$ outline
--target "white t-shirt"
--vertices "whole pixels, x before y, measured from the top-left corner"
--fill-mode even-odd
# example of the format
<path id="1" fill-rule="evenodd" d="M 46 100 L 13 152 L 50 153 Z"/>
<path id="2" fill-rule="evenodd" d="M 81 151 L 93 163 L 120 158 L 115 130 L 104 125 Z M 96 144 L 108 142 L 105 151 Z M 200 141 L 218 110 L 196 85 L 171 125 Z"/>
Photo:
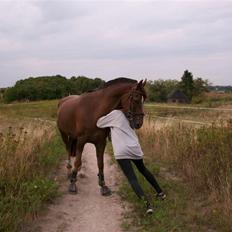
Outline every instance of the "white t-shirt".
<path id="1" fill-rule="evenodd" d="M 107 115 L 102 117 L 97 121 L 97 125 L 99 128 L 103 128 L 110 127 L 111 132 L 111 136 L 114 154 L 115 158 L 118 159 L 142 159 L 143 157 L 143 153 L 136 134 L 134 130 L 131 128 L 128 120 L 125 116 L 123 112 L 119 110 L 114 110 L 108 114 Z"/>

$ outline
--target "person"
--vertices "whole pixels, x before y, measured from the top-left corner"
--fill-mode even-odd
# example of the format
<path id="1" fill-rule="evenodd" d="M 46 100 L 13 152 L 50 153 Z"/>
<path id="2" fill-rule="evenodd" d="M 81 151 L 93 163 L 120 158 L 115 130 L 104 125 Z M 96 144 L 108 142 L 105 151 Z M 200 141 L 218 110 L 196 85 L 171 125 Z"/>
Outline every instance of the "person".
<path id="1" fill-rule="evenodd" d="M 163 200 L 167 197 L 166 196 L 157 182 L 155 178 L 152 173 L 148 170 L 144 164 L 143 159 L 143 153 L 137 136 L 135 132 L 131 127 L 129 121 L 121 110 L 113 110 L 108 114 L 98 119 L 97 123 L 97 127 L 102 128 L 109 127 L 111 132 L 111 137 L 114 155 L 117 161 L 123 172 L 127 178 L 132 188 L 138 197 L 144 201 L 146 208 L 146 214 L 153 214 L 153 208 L 147 197 L 145 195 L 138 181 L 133 168 L 132 163 L 134 163 L 138 170 L 146 179 L 151 185 L 157 193 L 156 196 Z"/>

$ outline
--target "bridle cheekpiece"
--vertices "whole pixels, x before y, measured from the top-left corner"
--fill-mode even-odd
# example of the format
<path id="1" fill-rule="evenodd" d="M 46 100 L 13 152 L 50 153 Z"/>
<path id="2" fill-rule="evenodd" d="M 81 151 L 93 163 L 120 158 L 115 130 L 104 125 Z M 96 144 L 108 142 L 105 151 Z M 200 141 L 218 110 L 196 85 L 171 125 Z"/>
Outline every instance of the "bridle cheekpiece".
<path id="1" fill-rule="evenodd" d="M 142 91 L 136 90 L 137 89 L 132 89 L 132 90 L 129 95 L 129 110 L 126 112 L 124 112 L 125 115 L 129 121 L 132 126 L 134 123 L 134 118 L 137 117 L 143 117 L 144 115 L 144 113 L 138 113 L 134 112 L 133 105 L 136 100 L 134 98 L 135 93 L 136 95 L 140 95 L 144 100 L 143 101 L 144 103 L 145 97 Z"/>

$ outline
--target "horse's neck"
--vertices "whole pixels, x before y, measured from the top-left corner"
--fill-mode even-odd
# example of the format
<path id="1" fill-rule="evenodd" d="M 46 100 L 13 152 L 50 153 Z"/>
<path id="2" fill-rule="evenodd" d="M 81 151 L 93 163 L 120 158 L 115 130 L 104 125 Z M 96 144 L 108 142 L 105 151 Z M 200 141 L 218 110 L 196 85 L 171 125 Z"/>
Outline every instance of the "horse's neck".
<path id="1" fill-rule="evenodd" d="M 122 84 L 119 86 L 111 86 L 106 88 L 104 94 L 104 112 L 107 113 L 108 113 L 113 110 L 116 109 L 120 101 L 121 97 L 125 94 L 129 92 L 133 85 L 131 84 Z"/>

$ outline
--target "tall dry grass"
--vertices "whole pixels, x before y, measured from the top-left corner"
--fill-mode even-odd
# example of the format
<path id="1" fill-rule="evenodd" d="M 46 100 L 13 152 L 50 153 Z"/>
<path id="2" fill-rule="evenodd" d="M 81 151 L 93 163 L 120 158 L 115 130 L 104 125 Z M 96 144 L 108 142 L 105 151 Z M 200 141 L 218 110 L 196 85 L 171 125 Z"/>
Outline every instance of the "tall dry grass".
<path id="1" fill-rule="evenodd" d="M 205 105 L 206 103 L 209 107 L 213 107 L 222 106 L 223 104 L 224 108 L 226 105 L 231 105 L 232 103 L 232 93 L 222 93 L 212 92 L 208 92 L 210 93 L 205 93 L 204 100 Z"/>
<path id="2" fill-rule="evenodd" d="M 143 127 L 139 132 L 139 136 L 148 159 L 152 162 L 156 162 L 157 159 L 162 160 L 170 165 L 178 174 L 182 176 L 194 193 L 201 193 L 211 198 L 216 202 L 218 202 L 223 212 L 232 214 L 232 132 L 232 127 L 231 120 L 216 126 L 215 125 L 199 127 L 187 126 L 180 123 L 171 125 L 172 124 L 151 120 L 146 120 Z"/>
<path id="3" fill-rule="evenodd" d="M 215 122 L 219 123 L 222 121 L 230 120 L 232 112 L 230 108 L 230 105 L 222 106 L 219 108 L 213 108 L 211 109 L 207 107 L 196 107 L 186 106 L 186 107 L 178 105 L 170 105 L 164 104 L 162 105 L 149 105 L 145 106 L 145 110 L 147 115 L 156 119 L 159 118 L 171 118 L 179 120 L 190 120 L 205 123 L 203 122 L 211 123 L 215 123 Z"/>
<path id="4" fill-rule="evenodd" d="M 37 153 L 40 149 L 40 148 L 46 141 L 50 141 L 53 136 L 55 132 L 51 125 L 47 123 L 40 122 L 36 124 L 32 123 L 26 126 L 18 128 L 9 127 L 5 133 L 0 133 L 0 183 L 8 185 L 12 184 L 16 186 L 22 182 L 30 173 L 34 171 L 33 168 L 35 168 L 35 160 L 39 158 Z"/>
<path id="5" fill-rule="evenodd" d="M 48 170 L 50 170 L 54 164 L 58 162 L 60 156 L 64 151 L 60 148 L 61 142 L 57 140 L 56 130 L 53 124 L 47 121 L 37 120 L 33 120 L 29 122 L 27 121 L 20 125 L 15 125 L 1 129 L 0 138 L 0 231 L 16 231 L 23 222 L 26 215 L 31 214 L 33 215 L 40 206 L 42 202 L 51 199 L 55 196 L 57 187 L 54 182 L 47 177 Z"/>

